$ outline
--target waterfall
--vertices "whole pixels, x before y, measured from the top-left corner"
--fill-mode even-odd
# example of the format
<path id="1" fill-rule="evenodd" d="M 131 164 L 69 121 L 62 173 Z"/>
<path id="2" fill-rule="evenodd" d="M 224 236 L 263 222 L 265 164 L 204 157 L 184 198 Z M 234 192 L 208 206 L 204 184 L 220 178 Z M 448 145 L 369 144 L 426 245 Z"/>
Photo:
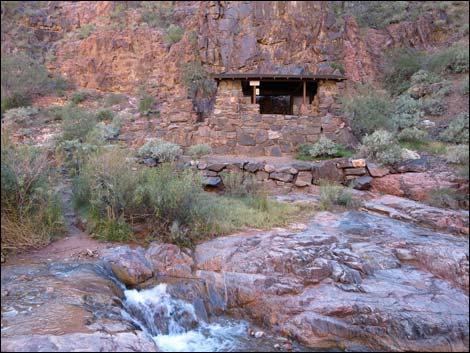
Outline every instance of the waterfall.
<path id="1" fill-rule="evenodd" d="M 140 290 L 124 290 L 125 298 L 124 305 L 127 312 L 122 314 L 130 319 L 142 329 L 152 336 L 158 347 L 164 351 L 174 352 L 207 351 L 238 351 L 245 348 L 250 340 L 248 333 L 248 326 L 247 322 L 217 317 L 215 321 L 207 322 L 198 320 L 194 306 L 182 300 L 174 298 L 167 292 L 167 284 L 160 284 L 150 289 Z"/>

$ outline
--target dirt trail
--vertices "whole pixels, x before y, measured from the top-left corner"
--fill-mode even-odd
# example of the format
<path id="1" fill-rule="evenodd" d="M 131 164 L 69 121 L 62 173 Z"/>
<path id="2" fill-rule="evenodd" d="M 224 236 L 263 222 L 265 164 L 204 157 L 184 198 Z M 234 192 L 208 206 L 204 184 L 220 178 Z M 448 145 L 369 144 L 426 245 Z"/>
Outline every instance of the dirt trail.
<path id="1" fill-rule="evenodd" d="M 13 254 L 8 256 L 4 265 L 16 265 L 48 262 L 53 260 L 70 261 L 81 259 L 92 259 L 99 256 L 102 249 L 112 246 L 112 242 L 102 242 L 92 239 L 89 234 L 78 228 L 78 219 L 72 205 L 72 194 L 71 181 L 68 176 L 64 176 L 63 183 L 58 187 L 60 196 L 63 203 L 64 213 L 67 229 L 67 234 L 62 238 L 53 241 L 45 247 L 37 250 L 29 251 L 23 253 Z"/>

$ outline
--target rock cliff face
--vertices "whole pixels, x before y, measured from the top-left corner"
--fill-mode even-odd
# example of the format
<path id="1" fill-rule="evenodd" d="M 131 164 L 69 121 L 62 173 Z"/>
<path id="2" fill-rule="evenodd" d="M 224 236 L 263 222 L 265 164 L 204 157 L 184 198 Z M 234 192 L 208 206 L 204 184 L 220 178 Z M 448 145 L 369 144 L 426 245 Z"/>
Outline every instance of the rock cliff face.
<path id="1" fill-rule="evenodd" d="M 139 85 L 145 85 L 163 102 L 171 104 L 187 96 L 187 89 L 181 85 L 181 74 L 178 64 L 196 60 L 201 61 L 209 72 L 229 72 L 331 73 L 338 69 L 334 64 L 342 66 L 347 77 L 354 83 L 380 78 L 380 57 L 385 49 L 404 43 L 417 48 L 422 48 L 444 41 L 447 36 L 448 26 L 444 11 L 423 13 L 416 21 L 395 23 L 382 30 L 360 28 L 351 16 L 337 16 L 326 2 L 281 1 L 271 2 L 218 1 L 198 2 L 174 2 L 172 20 L 186 30 L 180 41 L 172 45 L 165 43 L 163 30 L 152 28 L 142 21 L 140 12 L 135 8 L 130 8 L 120 14 L 118 25 L 112 15 L 119 2 L 54 2 L 30 14 L 24 14 L 19 21 L 21 31 L 32 32 L 30 40 L 44 51 L 48 68 L 67 76 L 80 86 L 107 91 L 120 91 L 134 93 Z M 5 31 L 3 35 L 2 52 L 14 51 L 14 38 Z M 74 34 L 85 26 L 95 26 L 92 34 L 82 39 Z"/>

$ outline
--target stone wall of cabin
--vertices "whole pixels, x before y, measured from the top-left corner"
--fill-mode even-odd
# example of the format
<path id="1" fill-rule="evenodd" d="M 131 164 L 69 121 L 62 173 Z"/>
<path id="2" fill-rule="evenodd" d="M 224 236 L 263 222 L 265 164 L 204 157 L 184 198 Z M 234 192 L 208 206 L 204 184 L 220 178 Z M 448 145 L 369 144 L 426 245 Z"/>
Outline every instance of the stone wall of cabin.
<path id="1" fill-rule="evenodd" d="M 295 106 L 294 111 L 298 115 L 259 114 L 259 104 L 252 104 L 250 96 L 243 96 L 241 82 L 236 80 L 226 80 L 219 83 L 213 114 L 204 126 L 199 127 L 197 132 L 194 136 L 194 143 L 209 143 L 217 154 L 236 154 L 278 156 L 295 153 L 300 145 L 306 143 L 314 143 L 319 139 L 322 133 L 333 140 L 345 143 L 349 135 L 345 124 L 342 119 L 337 100 L 339 93 L 344 87 L 344 83 L 332 81 L 319 81 L 317 93 L 312 104 L 302 104 Z"/>

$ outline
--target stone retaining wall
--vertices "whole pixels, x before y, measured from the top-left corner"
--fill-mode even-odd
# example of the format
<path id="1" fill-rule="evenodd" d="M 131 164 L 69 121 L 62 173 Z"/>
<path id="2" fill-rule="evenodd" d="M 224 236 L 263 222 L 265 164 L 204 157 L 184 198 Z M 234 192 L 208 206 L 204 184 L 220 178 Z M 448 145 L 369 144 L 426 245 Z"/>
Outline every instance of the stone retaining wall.
<path id="1" fill-rule="evenodd" d="M 315 162 L 295 162 L 289 165 L 276 167 L 268 163 L 256 161 L 234 162 L 222 163 L 224 162 L 191 161 L 191 166 L 201 171 L 206 186 L 218 187 L 223 185 L 223 172 L 242 173 L 246 173 L 254 175 L 257 180 L 261 182 L 270 182 L 280 186 L 291 184 L 293 186 L 300 188 L 307 187 L 314 184 L 318 184 L 322 180 L 327 180 L 347 185 L 354 183 L 353 186 L 357 189 L 368 189 L 373 178 L 373 174 L 377 175 L 377 168 L 374 164 L 369 164 L 363 159 L 352 159 L 341 158 L 337 159 Z"/>

